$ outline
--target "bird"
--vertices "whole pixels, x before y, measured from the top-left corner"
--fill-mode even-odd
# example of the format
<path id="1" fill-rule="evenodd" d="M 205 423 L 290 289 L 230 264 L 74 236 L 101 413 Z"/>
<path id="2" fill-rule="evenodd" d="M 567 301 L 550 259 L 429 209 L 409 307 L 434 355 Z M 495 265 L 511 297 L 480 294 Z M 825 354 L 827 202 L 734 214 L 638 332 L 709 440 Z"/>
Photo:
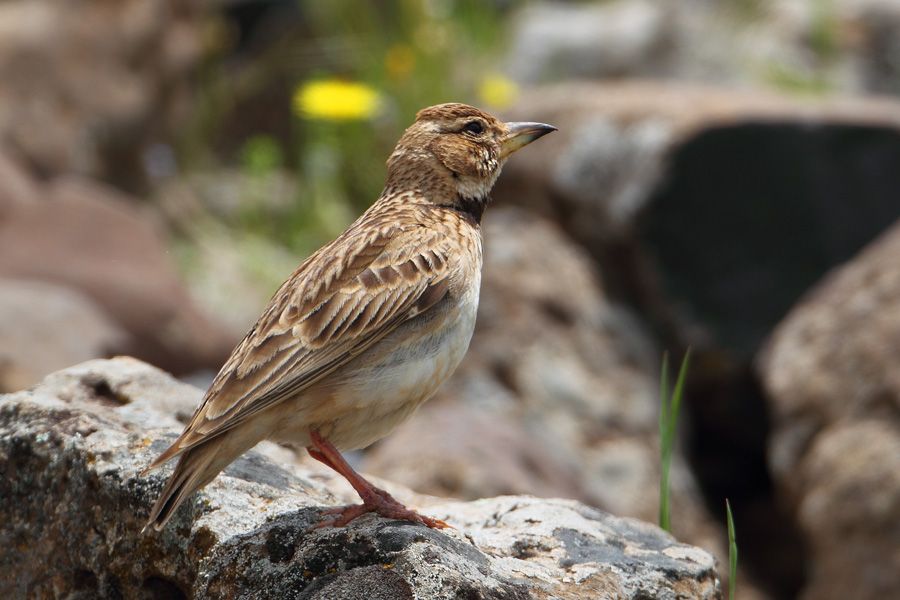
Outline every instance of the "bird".
<path id="1" fill-rule="evenodd" d="M 276 291 L 259 318 L 220 369 L 181 435 L 144 470 L 144 474 L 177 457 L 178 462 L 151 511 L 145 530 L 161 530 L 190 495 L 212 481 L 226 466 L 264 439 L 301 449 L 343 476 L 359 495 L 363 503 L 327 510 L 318 526 L 344 526 L 367 512 L 441 529 L 448 524 L 410 509 L 357 473 L 339 452 L 364 448 L 384 437 L 413 414 L 457 368 L 468 348 L 474 329 L 480 289 L 482 258 L 481 219 L 504 162 L 512 153 L 557 128 L 538 122 L 505 122 L 471 105 L 447 102 L 420 110 L 389 156 L 385 185 L 379 198 L 339 236 L 309 256 Z"/>

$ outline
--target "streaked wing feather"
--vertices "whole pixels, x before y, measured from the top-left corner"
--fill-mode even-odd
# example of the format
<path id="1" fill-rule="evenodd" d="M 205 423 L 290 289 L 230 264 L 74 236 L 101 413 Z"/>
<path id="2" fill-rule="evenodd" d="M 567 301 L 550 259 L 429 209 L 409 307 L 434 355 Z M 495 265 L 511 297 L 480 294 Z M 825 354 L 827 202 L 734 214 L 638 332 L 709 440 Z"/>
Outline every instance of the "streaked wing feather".
<path id="1" fill-rule="evenodd" d="M 172 448 L 156 460 L 163 461 L 228 430 L 270 406 L 300 393 L 373 345 L 405 321 L 427 310 L 446 294 L 449 250 L 444 244 L 445 238 L 428 229 L 404 230 L 397 226 L 363 240 L 344 239 L 342 245 L 358 243 L 364 246 L 342 260 L 333 255 L 340 238 L 310 257 L 278 291 L 257 323 L 235 350 L 215 379 L 188 427 Z"/>

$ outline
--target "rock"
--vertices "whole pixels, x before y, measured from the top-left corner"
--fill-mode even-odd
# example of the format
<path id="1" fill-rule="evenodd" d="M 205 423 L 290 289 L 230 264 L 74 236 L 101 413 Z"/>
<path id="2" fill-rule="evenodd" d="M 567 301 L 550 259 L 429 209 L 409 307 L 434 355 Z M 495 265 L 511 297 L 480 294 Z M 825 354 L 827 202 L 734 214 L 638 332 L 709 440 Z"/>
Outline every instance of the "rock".
<path id="1" fill-rule="evenodd" d="M 703 0 L 692 0 L 688 3 L 617 0 L 600 4 L 548 2 L 530 3 L 513 18 L 505 65 L 508 73 L 520 82 L 532 84 L 581 79 L 648 78 L 713 83 L 738 88 L 772 88 L 816 94 L 836 92 L 848 95 L 885 94 L 896 95 L 900 89 L 900 71 L 895 60 L 900 19 L 900 6 L 893 0 L 833 0 L 827 6 L 797 1 L 735 7 L 726 3 Z"/>
<path id="2" fill-rule="evenodd" d="M 897 554 L 898 540 L 896 525 L 900 511 L 900 425 L 895 417 L 892 421 L 856 419 L 852 422 L 827 428 L 814 438 L 808 452 L 802 458 L 791 483 L 781 482 L 785 489 L 800 487 L 796 515 L 811 547 L 809 580 L 800 597 L 806 600 L 849 598 L 864 600 L 895 597 L 900 591 L 900 558 Z"/>
<path id="3" fill-rule="evenodd" d="M 896 259 L 900 246 L 900 222 L 851 261 L 831 274 L 795 307 L 774 333 L 760 361 L 760 369 L 774 408 L 779 428 L 773 438 L 773 464 L 776 474 L 787 477 L 812 439 L 823 427 L 848 420 L 878 416 L 890 419 L 897 416 L 892 413 L 900 404 L 900 379 L 894 367 L 894 356 L 900 335 L 900 300 L 896 296 L 900 290 L 900 271 Z"/>
<path id="4" fill-rule="evenodd" d="M 573 450 L 556 444 L 545 434 L 536 439 L 525 423 L 505 415 L 479 411 L 465 403 L 444 398 L 426 406 L 419 415 L 365 455 L 363 463 L 365 469 L 427 494 L 469 499 L 515 494 L 527 494 L 543 497 L 563 497 L 588 499 L 590 495 L 579 477 L 578 457 Z"/>
<path id="5" fill-rule="evenodd" d="M 666 43 L 673 21 L 667 17 L 667 10 L 662 4 L 645 1 L 620 0 L 596 5 L 546 2 L 531 3 L 518 13 L 512 23 L 511 42 L 507 55 L 507 70 L 518 81 L 531 84 L 570 78 L 594 78 L 644 74 L 662 71 L 670 50 Z"/>
<path id="6" fill-rule="evenodd" d="M 900 594 L 900 531 L 895 527 L 900 517 L 900 379 L 895 365 L 900 346 L 900 224 L 896 224 L 858 256 L 828 276 L 778 326 L 759 361 L 759 369 L 770 400 L 774 429 L 770 444 L 770 459 L 775 480 L 789 502 L 812 551 L 810 576 L 803 598 L 886 598 Z"/>
<path id="7" fill-rule="evenodd" d="M 10 392 L 31 386 L 52 372 L 89 359 L 108 356 L 113 348 L 122 346 L 125 333 L 117 326 L 87 297 L 72 288 L 42 282 L 0 279 L 0 346 L 0 392 Z"/>
<path id="8" fill-rule="evenodd" d="M 43 281 L 69 287 L 90 299 L 119 328 L 127 333 L 120 343 L 111 345 L 109 352 L 134 355 L 180 374 L 203 368 L 218 368 L 228 355 L 237 337 L 201 313 L 187 293 L 159 233 L 125 196 L 107 187 L 76 178 L 57 179 L 40 188 L 43 198 L 11 210 L 0 220 L 0 277 Z"/>
<path id="9" fill-rule="evenodd" d="M 161 397 L 189 408 L 201 394 L 157 370 L 129 358 L 92 362 L 52 375 L 33 390 L 0 398 L 0 469 L 17 475 L 1 479 L 0 532 L 0 591 L 10 596 L 125 597 L 390 598 L 721 598 L 714 560 L 703 550 L 681 544 L 652 525 L 612 516 L 568 500 L 540 500 L 528 497 L 503 497 L 468 503 L 441 501 L 427 512 L 448 519 L 457 529 L 438 531 L 369 515 L 344 528 L 309 529 L 318 520 L 321 507 L 336 504 L 330 489 L 333 476 L 320 477 L 294 464 L 276 465 L 255 451 L 247 454 L 181 509 L 165 531 L 141 536 L 140 529 L 166 475 L 139 476 L 139 472 L 175 433 L 170 416 L 148 412 Z M 164 429 L 146 430 L 147 422 L 163 425 Z"/>
<path id="10" fill-rule="evenodd" d="M 473 341 L 461 367 L 441 392 L 396 432 L 376 445 L 364 458 L 363 468 L 424 493 L 471 499 L 499 494 L 526 494 L 573 497 L 613 513 L 654 521 L 658 513 L 658 490 L 659 471 L 655 349 L 639 325 L 624 309 L 608 302 L 586 253 L 567 239 L 557 227 L 523 210 L 505 208 L 491 211 L 484 219 L 485 257 L 479 313 Z M 675 521 L 676 535 L 697 545 L 718 551 L 721 560 L 726 556 L 721 530 L 709 520 L 692 477 L 678 458 L 673 475 L 673 497 L 680 517 Z"/>
<path id="11" fill-rule="evenodd" d="M 802 2 L 786 2 L 770 6 L 759 23 L 744 34 L 745 46 L 758 64 L 766 64 L 777 76 L 771 78 L 781 85 L 824 90 L 836 89 L 842 92 L 862 95 L 875 93 L 896 95 L 900 90 L 900 69 L 892 58 L 898 50 L 897 41 L 900 30 L 900 6 L 892 0 L 836 0 L 825 8 Z"/>
<path id="12" fill-rule="evenodd" d="M 891 158 L 890 135 L 900 130 L 900 104 L 882 100 L 804 100 L 772 93 L 736 91 L 709 86 L 643 81 L 628 81 L 611 83 L 569 83 L 539 88 L 521 98 L 508 119 L 537 119 L 555 124 L 560 130 L 534 151 L 507 165 L 496 189 L 495 198 L 534 208 L 557 219 L 577 239 L 592 249 L 605 242 L 614 243 L 630 237 L 641 224 L 637 218 L 652 208 L 660 184 L 676 175 L 678 155 L 690 141 L 708 132 L 757 125 L 774 124 L 770 130 L 761 130 L 774 138 L 783 130 L 794 128 L 812 136 L 826 128 L 859 127 L 858 135 L 885 132 L 883 160 Z M 746 149 L 736 145 L 727 156 L 706 156 L 710 181 L 715 171 L 744 156 Z M 875 151 L 881 139 L 873 137 L 849 149 L 854 155 L 864 149 Z M 819 140 L 820 152 L 830 150 L 827 137 Z M 780 158 L 759 155 L 761 166 L 773 168 L 766 160 Z M 880 168 L 874 175 L 886 177 Z"/>
<path id="13" fill-rule="evenodd" d="M 0 149 L 0 220 L 4 219 L 8 212 L 23 205 L 35 202 L 39 199 L 39 186 L 27 173 L 23 166 L 8 153 Z"/>
<path id="14" fill-rule="evenodd" d="M 838 3 L 840 14 L 838 28 L 842 35 L 840 40 L 849 50 L 845 59 L 860 89 L 872 93 L 897 95 L 900 91 L 900 65 L 887 57 L 896 56 L 900 48 L 898 44 L 898 34 L 900 34 L 900 5 L 889 0 L 844 0 Z"/>
<path id="15" fill-rule="evenodd" d="M 75 4 L 48 0 L 17 0 L 1 4 L 0 14 L 0 79 L 5 83 L 0 93 L 0 137 L 9 148 L 44 175 L 77 174 L 99 177 L 134 192 L 146 185 L 142 153 L 167 130 L 171 131 L 183 115 L 189 91 L 189 75 L 201 58 L 200 30 L 208 3 L 197 0 L 177 0 L 161 3 L 126 0 L 114 3 L 92 0 Z"/>
<path id="16" fill-rule="evenodd" d="M 896 259 L 900 249 L 900 223 L 897 223 L 850 262 L 833 272 L 799 303 L 774 332 L 759 363 L 768 394 L 772 398 L 778 427 L 772 443 L 774 472 L 786 479 L 813 438 L 826 426 L 858 418 L 877 416 L 890 420 L 896 418 L 894 412 L 900 404 L 900 378 L 895 368 L 895 353 L 900 347 L 900 267 Z"/>
<path id="17" fill-rule="evenodd" d="M 509 164 L 494 193 L 497 202 L 528 207 L 558 223 L 599 262 L 606 292 L 612 300 L 629 306 L 665 348 L 676 351 L 691 345 L 694 357 L 686 397 L 686 452 L 710 506 L 720 506 L 726 496 L 736 508 L 738 530 L 744 530 L 745 564 L 757 563 L 756 572 L 774 574 L 770 585 L 775 593 L 791 597 L 802 584 L 804 558 L 801 537 L 791 514 L 779 503 L 767 459 L 768 414 L 753 362 L 765 339 L 804 293 L 833 267 L 849 259 L 900 217 L 900 103 L 887 100 L 804 98 L 708 86 L 631 81 L 603 84 L 568 84 L 539 88 L 523 97 L 507 118 L 543 121 L 559 126 L 559 132 Z M 786 549 L 777 558 L 771 546 Z"/>

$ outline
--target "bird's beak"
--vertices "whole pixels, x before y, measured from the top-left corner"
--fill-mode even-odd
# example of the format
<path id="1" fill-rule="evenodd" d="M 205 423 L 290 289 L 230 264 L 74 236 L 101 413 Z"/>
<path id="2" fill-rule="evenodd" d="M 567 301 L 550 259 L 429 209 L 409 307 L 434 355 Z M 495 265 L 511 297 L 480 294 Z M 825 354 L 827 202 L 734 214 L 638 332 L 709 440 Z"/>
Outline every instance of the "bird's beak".
<path id="1" fill-rule="evenodd" d="M 508 132 L 501 142 L 501 157 L 505 158 L 514 152 L 537 139 L 553 131 L 558 129 L 551 125 L 533 122 L 509 122 L 505 124 Z"/>

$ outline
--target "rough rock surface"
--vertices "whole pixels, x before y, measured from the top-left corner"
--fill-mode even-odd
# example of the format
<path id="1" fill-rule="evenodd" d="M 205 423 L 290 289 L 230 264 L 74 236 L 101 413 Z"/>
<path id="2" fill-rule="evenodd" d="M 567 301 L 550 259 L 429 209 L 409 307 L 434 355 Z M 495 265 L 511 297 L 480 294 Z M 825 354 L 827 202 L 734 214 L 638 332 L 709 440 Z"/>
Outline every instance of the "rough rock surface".
<path id="1" fill-rule="evenodd" d="M 39 201 L 22 201 L 9 207 L 0 220 L 0 277 L 43 281 L 69 287 L 88 298 L 114 323 L 127 334 L 116 344 L 109 348 L 109 352 L 133 355 L 179 374 L 203 368 L 216 368 L 224 361 L 235 342 L 235 335 L 204 315 L 190 299 L 159 233 L 148 218 L 135 209 L 128 197 L 106 186 L 73 177 L 59 179 L 37 187 L 41 196 Z"/>
<path id="2" fill-rule="evenodd" d="M 849 263 L 834 272 L 802 301 L 777 329 L 758 365 L 772 404 L 774 431 L 770 444 L 770 462 L 778 484 L 789 500 L 812 550 L 810 579 L 802 597 L 828 600 L 842 598 L 875 599 L 900 595 L 900 450 L 900 376 L 897 367 L 900 344 L 900 226 L 896 225 Z"/>
<path id="3" fill-rule="evenodd" d="M 680 544 L 656 527 L 630 519 L 617 518 L 571 501 L 509 496 L 470 503 L 444 502 L 431 505 L 426 512 L 449 520 L 457 529 L 437 531 L 367 515 L 347 528 L 311 530 L 323 506 L 335 504 L 331 477 L 318 476 L 293 464 L 276 465 L 255 451 L 238 461 L 176 514 L 174 521 L 162 533 L 139 534 L 153 498 L 162 486 L 164 473 L 141 477 L 139 472 L 173 433 L 172 429 L 146 430 L 148 424 L 168 427 L 176 422 L 162 410 L 177 413 L 197 402 L 201 391 L 177 382 L 160 371 L 130 358 L 86 363 L 51 376 L 34 389 L 0 398 L 0 469 L 7 475 L 0 480 L 0 592 L 10 596 L 196 598 L 491 598 L 499 599 L 590 598 L 720 598 L 713 558 L 703 550 Z"/>

